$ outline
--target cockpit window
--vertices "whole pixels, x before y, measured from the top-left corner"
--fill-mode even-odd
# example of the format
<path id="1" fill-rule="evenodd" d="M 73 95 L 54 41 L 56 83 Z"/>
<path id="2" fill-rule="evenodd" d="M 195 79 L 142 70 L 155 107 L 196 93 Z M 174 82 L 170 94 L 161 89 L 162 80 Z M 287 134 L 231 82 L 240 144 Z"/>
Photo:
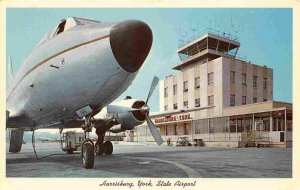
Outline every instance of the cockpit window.
<path id="1" fill-rule="evenodd" d="M 65 21 L 65 19 L 61 21 L 61 22 L 58 26 L 54 35 L 55 36 L 72 28 L 78 24 L 75 20 L 74 18 L 70 18 L 66 19 Z"/>
<path id="2" fill-rule="evenodd" d="M 78 23 L 76 24 L 82 25 L 97 24 L 102 23 L 99 21 L 93 20 L 85 18 L 72 17 L 74 18 L 74 20 Z"/>
<path id="3" fill-rule="evenodd" d="M 67 20 L 63 20 L 59 25 L 58 27 L 55 35 L 57 35 L 63 32 L 65 27 L 66 21 Z"/>
<path id="4" fill-rule="evenodd" d="M 36 48 L 48 41 L 52 38 L 72 28 L 77 25 L 90 25 L 97 24 L 101 23 L 101 22 L 94 20 L 82 18 L 74 17 L 70 17 L 72 18 L 63 19 L 59 25 L 46 33 L 40 41 L 35 47 Z"/>

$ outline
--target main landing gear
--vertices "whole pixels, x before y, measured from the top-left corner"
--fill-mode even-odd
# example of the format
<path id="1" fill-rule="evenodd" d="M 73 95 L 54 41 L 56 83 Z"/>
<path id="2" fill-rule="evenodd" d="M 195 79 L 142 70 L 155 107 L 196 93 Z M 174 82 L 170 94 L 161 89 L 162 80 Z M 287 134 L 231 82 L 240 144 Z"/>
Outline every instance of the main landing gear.
<path id="1" fill-rule="evenodd" d="M 95 155 L 111 155 L 113 151 L 113 146 L 111 142 L 109 141 L 105 141 L 104 143 L 105 130 L 104 130 L 100 128 L 96 129 L 96 133 L 98 137 L 97 141 L 94 146 L 93 142 L 89 137 L 89 132 L 91 132 L 94 125 L 91 121 L 91 116 L 87 116 L 85 120 L 85 124 L 82 125 L 82 129 L 84 130 L 85 134 L 85 140 L 82 144 L 81 151 L 81 155 L 83 162 L 83 166 L 87 169 L 93 168 L 94 164 L 94 159 Z"/>
<path id="2" fill-rule="evenodd" d="M 104 142 L 105 131 L 103 129 L 99 128 L 100 129 L 96 129 L 96 133 L 98 137 L 98 139 L 96 143 L 95 144 L 95 155 L 103 155 L 103 154 L 107 155 L 111 155 L 113 151 L 113 146 L 111 142 L 110 141 L 106 141 Z"/>

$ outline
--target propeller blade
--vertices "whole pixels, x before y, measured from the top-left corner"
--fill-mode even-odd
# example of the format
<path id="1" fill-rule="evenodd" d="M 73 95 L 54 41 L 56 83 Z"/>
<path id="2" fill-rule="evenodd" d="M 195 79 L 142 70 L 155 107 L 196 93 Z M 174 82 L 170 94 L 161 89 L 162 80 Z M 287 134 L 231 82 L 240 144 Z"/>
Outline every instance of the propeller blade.
<path id="1" fill-rule="evenodd" d="M 139 110 L 140 109 L 131 108 L 123 106 L 113 105 L 107 105 L 107 113 L 122 113 L 131 112 Z"/>
<path id="2" fill-rule="evenodd" d="M 148 116 L 146 116 L 146 120 L 151 133 L 157 144 L 160 145 L 164 142 L 161 136 L 159 131 L 158 131 L 156 127 Z"/>
<path id="3" fill-rule="evenodd" d="M 149 92 L 146 102 L 147 105 L 148 101 L 156 87 L 159 81 L 159 78 L 156 76 L 155 76 L 152 81 L 152 82 Z"/>

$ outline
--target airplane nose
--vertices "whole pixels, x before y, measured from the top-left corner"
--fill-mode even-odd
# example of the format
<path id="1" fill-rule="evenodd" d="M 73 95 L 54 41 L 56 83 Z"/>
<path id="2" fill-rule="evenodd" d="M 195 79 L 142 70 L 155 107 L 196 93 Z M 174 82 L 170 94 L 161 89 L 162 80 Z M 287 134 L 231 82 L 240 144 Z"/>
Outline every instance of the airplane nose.
<path id="1" fill-rule="evenodd" d="M 145 23 L 141 21 L 135 20 L 129 20 L 117 24 L 113 26 L 110 32 L 110 42 L 113 54 L 121 67 L 128 72 L 135 72 L 141 67 L 149 52 L 151 48 L 152 42 L 152 32 L 149 26 Z"/>

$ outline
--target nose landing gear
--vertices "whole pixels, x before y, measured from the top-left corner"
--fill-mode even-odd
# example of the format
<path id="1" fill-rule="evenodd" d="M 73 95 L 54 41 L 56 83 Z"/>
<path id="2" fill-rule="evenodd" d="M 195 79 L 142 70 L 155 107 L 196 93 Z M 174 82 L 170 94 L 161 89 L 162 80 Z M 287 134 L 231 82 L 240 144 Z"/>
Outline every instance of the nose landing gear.
<path id="1" fill-rule="evenodd" d="M 91 121 L 91 116 L 87 116 L 85 120 L 85 124 L 82 125 L 82 129 L 83 129 L 85 133 L 85 137 L 86 137 L 81 146 L 81 157 L 83 161 L 83 164 L 84 168 L 89 169 L 93 168 L 94 164 L 94 144 L 90 138 L 89 137 L 89 132 L 91 132 L 94 125 Z"/>
<path id="2" fill-rule="evenodd" d="M 94 164 L 94 145 L 92 141 L 88 138 L 82 143 L 81 155 L 83 162 L 83 164 L 84 168 L 89 169 L 93 168 Z"/>
<path id="3" fill-rule="evenodd" d="M 111 155 L 113 151 L 113 146 L 111 142 L 109 141 L 105 141 L 104 143 L 105 130 L 101 128 L 96 128 L 96 133 L 98 137 L 97 141 L 94 146 L 93 142 L 89 137 L 89 132 L 91 132 L 93 127 L 95 126 L 91 119 L 91 116 L 87 116 L 89 117 L 86 117 L 85 122 L 82 126 L 83 131 L 84 129 L 85 135 L 85 139 L 82 144 L 81 151 L 81 155 L 83 162 L 83 166 L 87 169 L 93 168 L 94 164 L 94 159 L 95 155 L 103 155 L 103 154 L 107 155 Z"/>

